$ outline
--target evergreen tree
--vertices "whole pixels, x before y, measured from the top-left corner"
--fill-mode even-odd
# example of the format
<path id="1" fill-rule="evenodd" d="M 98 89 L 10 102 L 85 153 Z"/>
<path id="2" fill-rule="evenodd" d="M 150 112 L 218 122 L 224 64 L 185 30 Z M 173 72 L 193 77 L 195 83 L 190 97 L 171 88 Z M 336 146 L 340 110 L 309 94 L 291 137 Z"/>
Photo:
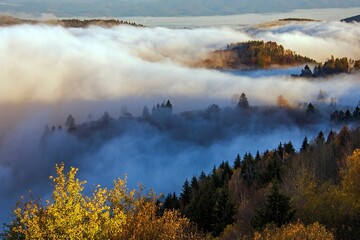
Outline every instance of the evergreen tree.
<path id="1" fill-rule="evenodd" d="M 207 178 L 207 177 L 204 171 L 203 170 L 200 174 L 199 178 L 199 182 L 201 183 L 205 181 Z"/>
<path id="2" fill-rule="evenodd" d="M 215 193 L 214 196 L 214 204 L 212 212 L 212 219 L 213 217 L 211 229 L 212 228 L 213 235 L 218 236 L 224 230 L 226 226 L 233 223 L 233 218 L 235 211 L 234 207 L 230 200 L 229 195 L 227 188 L 218 188 Z"/>
<path id="3" fill-rule="evenodd" d="M 306 113 L 308 114 L 312 114 L 315 113 L 315 109 L 313 105 L 311 104 L 313 103 L 309 103 L 306 109 Z"/>
<path id="4" fill-rule="evenodd" d="M 172 105 L 170 101 L 171 100 L 167 100 L 167 103 L 166 101 L 165 107 L 170 108 L 172 109 Z"/>
<path id="5" fill-rule="evenodd" d="M 257 151 L 255 158 L 255 162 L 260 162 L 261 161 L 261 157 L 259 151 Z"/>
<path id="6" fill-rule="evenodd" d="M 251 153 L 245 153 L 244 155 L 242 164 L 241 169 L 241 174 L 243 178 L 249 187 L 252 184 L 255 179 L 256 175 L 255 174 L 255 164 L 253 156 L 252 157 Z"/>
<path id="7" fill-rule="evenodd" d="M 246 93 L 242 93 L 241 95 L 237 106 L 239 107 L 237 108 L 244 109 L 249 109 L 250 106 L 249 105 L 248 99 L 247 98 L 245 94 Z"/>
<path id="8" fill-rule="evenodd" d="M 172 194 L 168 194 L 164 201 L 163 205 L 163 209 L 178 209 L 180 208 L 179 199 L 177 197 L 175 192 Z"/>
<path id="9" fill-rule="evenodd" d="M 296 154 L 295 153 L 295 149 L 291 141 L 287 142 L 289 143 L 284 144 L 284 151 L 290 155 Z"/>
<path id="10" fill-rule="evenodd" d="M 196 195 L 197 194 L 199 189 L 199 185 L 196 177 L 194 176 L 193 176 L 190 184 L 191 190 L 191 199 L 193 199 Z"/>
<path id="11" fill-rule="evenodd" d="M 234 161 L 233 168 L 236 169 L 240 168 L 241 166 L 241 158 L 239 154 L 238 153 Z"/>
<path id="12" fill-rule="evenodd" d="M 150 113 L 148 107 L 145 105 L 142 112 L 142 117 L 145 119 L 149 119 L 150 117 Z"/>
<path id="13" fill-rule="evenodd" d="M 111 116 L 110 115 L 106 110 L 100 120 L 101 123 L 105 125 L 109 124 L 111 120 Z"/>
<path id="14" fill-rule="evenodd" d="M 327 138 L 326 143 L 329 144 L 333 142 L 335 138 L 336 134 L 333 130 L 331 130 L 328 135 Z"/>
<path id="15" fill-rule="evenodd" d="M 219 168 L 221 173 L 220 179 L 221 185 L 222 186 L 227 185 L 227 184 L 231 177 L 233 173 L 233 172 L 228 162 L 229 161 L 224 161 L 226 162 L 222 162 Z"/>
<path id="16" fill-rule="evenodd" d="M 280 143 L 278 146 L 277 151 L 278 155 L 280 158 L 282 160 L 284 156 L 284 148 L 281 142 Z"/>
<path id="17" fill-rule="evenodd" d="M 285 195 L 280 193 L 278 187 L 277 183 L 274 183 L 270 194 L 266 198 L 266 202 L 264 207 L 257 210 L 252 221 L 253 227 L 258 230 L 262 230 L 266 225 L 272 223 L 279 227 L 289 222 L 293 218 L 295 211 L 291 207 L 290 202 L 290 198 Z"/>
<path id="18" fill-rule="evenodd" d="M 69 132 L 71 132 L 75 130 L 76 129 L 75 125 L 75 121 L 74 117 L 70 114 L 67 118 L 66 123 L 65 121 L 65 126 L 67 127 Z"/>
<path id="19" fill-rule="evenodd" d="M 183 185 L 181 194 L 180 195 L 180 200 L 182 208 L 186 208 L 184 207 L 190 202 L 191 198 L 191 188 L 188 180 L 186 179 Z"/>
<path id="20" fill-rule="evenodd" d="M 353 112 L 353 119 L 356 120 L 360 120 L 360 109 L 358 105 Z"/>
<path id="21" fill-rule="evenodd" d="M 350 111 L 349 110 L 348 108 L 345 113 L 344 120 L 348 122 L 352 120 L 352 115 Z"/>
<path id="22" fill-rule="evenodd" d="M 325 141 L 324 134 L 321 130 L 318 134 L 317 138 L 315 140 L 316 144 L 319 145 L 324 143 Z"/>

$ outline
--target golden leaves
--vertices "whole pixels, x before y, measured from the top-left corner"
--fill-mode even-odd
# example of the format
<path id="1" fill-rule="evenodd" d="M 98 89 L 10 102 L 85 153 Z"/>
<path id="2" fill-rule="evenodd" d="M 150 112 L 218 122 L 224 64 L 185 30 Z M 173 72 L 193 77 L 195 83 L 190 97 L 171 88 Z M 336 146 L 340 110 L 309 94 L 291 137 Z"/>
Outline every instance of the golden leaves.
<path id="1" fill-rule="evenodd" d="M 20 223 L 14 226 L 11 231 L 22 235 L 27 239 L 200 239 L 200 235 L 187 218 L 181 216 L 178 211 L 165 211 L 163 215 L 158 215 L 159 206 L 156 203 L 157 198 L 153 190 L 144 196 L 142 187 L 137 190 L 129 190 L 126 185 L 126 179 L 117 179 L 114 183 L 114 187 L 109 190 L 98 185 L 93 192 L 91 196 L 86 196 L 82 194 L 86 181 L 80 181 L 76 176 L 78 169 L 71 167 L 67 173 L 64 173 L 64 164 L 56 165 L 56 177 L 50 177 L 54 184 L 54 190 L 52 196 L 52 201 L 48 200 L 45 201 L 46 205 L 42 206 L 39 202 L 32 200 L 28 202 L 19 202 L 14 212 Z"/>
<path id="2" fill-rule="evenodd" d="M 269 225 L 261 232 L 255 232 L 254 236 L 254 240 L 275 240 L 290 239 L 294 240 L 313 239 L 319 239 L 333 240 L 334 236 L 322 225 L 317 222 L 306 226 L 300 222 L 295 223 L 291 223 L 278 228 Z"/>

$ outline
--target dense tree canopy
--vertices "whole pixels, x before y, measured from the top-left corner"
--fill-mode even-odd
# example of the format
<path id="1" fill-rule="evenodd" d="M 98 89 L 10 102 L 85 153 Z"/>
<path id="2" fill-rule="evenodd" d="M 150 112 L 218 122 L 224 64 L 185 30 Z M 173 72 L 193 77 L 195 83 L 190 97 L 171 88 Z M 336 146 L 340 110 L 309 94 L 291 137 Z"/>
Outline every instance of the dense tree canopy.
<path id="1" fill-rule="evenodd" d="M 290 50 L 286 50 L 282 45 L 278 45 L 276 42 L 252 41 L 248 41 L 246 42 L 230 43 L 225 50 L 218 50 L 210 54 L 208 59 L 207 59 L 200 64 L 210 68 L 230 69 L 253 68 L 264 68 L 269 67 L 272 65 L 297 65 L 307 63 L 316 63 L 313 59 L 301 56 Z"/>
<path id="2" fill-rule="evenodd" d="M 360 235 L 358 230 L 360 206 L 359 200 L 360 188 L 360 150 L 356 150 L 360 145 L 360 127 L 352 130 L 344 126 L 338 133 L 330 131 L 326 139 L 324 134 L 321 130 L 316 137 L 310 141 L 305 137 L 300 151 L 296 152 L 291 142 L 281 144 L 274 150 L 267 150 L 263 154 L 257 153 L 254 158 L 251 153 L 245 153 L 243 157 L 236 156 L 232 168 L 227 162 L 223 162 L 208 175 L 202 173 L 200 177 L 192 180 L 193 184 L 185 183 L 180 196 L 188 196 L 181 206 L 180 210 L 205 231 L 210 232 L 215 236 L 220 235 L 220 239 L 277 239 L 281 236 L 297 236 L 312 239 L 332 238 L 347 239 L 357 239 Z M 267 238 L 272 234 L 274 238 Z M 292 222 L 299 219 L 301 222 Z M 183 201 L 181 197 L 177 201 Z"/>

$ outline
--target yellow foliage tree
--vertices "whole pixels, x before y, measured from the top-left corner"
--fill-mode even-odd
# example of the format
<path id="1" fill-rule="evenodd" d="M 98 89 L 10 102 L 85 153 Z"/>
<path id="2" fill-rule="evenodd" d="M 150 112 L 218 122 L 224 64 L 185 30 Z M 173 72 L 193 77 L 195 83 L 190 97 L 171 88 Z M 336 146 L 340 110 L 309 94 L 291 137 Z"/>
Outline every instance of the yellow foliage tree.
<path id="1" fill-rule="evenodd" d="M 297 211 L 296 217 L 300 218 L 303 223 L 312 223 L 317 221 L 329 228 L 334 229 L 337 237 L 346 239 L 355 236 L 360 236 L 360 231 L 358 224 L 360 217 L 360 149 L 356 149 L 346 160 L 344 166 L 340 172 L 341 180 L 340 184 L 335 184 L 331 182 L 324 182 L 320 183 L 316 181 L 314 176 L 305 172 L 295 179 L 296 186 L 293 195 L 293 201 Z"/>
<path id="2" fill-rule="evenodd" d="M 98 185 L 90 197 L 82 194 L 83 186 L 86 182 L 76 178 L 77 168 L 70 168 L 68 173 L 64 174 L 64 164 L 56 165 L 57 177 L 50 177 L 54 184 L 54 189 L 51 201 L 47 200 L 44 207 L 39 201 L 33 201 L 25 202 L 24 199 L 18 203 L 14 213 L 16 217 L 9 232 L 9 239 L 15 235 L 27 239 L 200 239 L 204 236 L 198 232 L 191 222 L 177 211 L 165 211 L 163 215 L 158 215 L 159 206 L 156 203 L 156 198 L 155 193 L 151 192 L 145 196 L 142 192 L 142 187 L 139 191 L 133 190 L 130 191 L 126 186 L 126 179 L 119 179 L 114 182 L 114 189 L 102 188 Z"/>
<path id="3" fill-rule="evenodd" d="M 316 222 L 310 225 L 306 226 L 300 222 L 295 223 L 291 223 L 278 228 L 272 226 L 268 226 L 261 232 L 255 232 L 254 236 L 254 240 L 275 240 L 284 239 L 299 240 L 310 239 L 333 240 L 334 236 L 323 226 Z"/>
<path id="4" fill-rule="evenodd" d="M 352 156 L 348 157 L 346 163 L 346 168 L 342 169 L 341 173 L 342 179 L 341 183 L 342 187 L 342 192 L 347 200 L 351 203 L 353 212 L 356 210 L 356 212 L 360 212 L 360 157 L 360 149 L 356 149 L 353 153 Z"/>

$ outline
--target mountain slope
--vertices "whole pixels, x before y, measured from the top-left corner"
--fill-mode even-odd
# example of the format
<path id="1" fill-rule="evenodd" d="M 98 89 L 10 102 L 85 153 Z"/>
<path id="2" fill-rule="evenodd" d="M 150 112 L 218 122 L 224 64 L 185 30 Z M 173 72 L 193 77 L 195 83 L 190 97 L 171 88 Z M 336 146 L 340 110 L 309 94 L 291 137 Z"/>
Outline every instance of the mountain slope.
<path id="1" fill-rule="evenodd" d="M 225 69 L 237 69 L 260 68 L 267 68 L 273 65 L 287 66 L 298 65 L 306 63 L 315 63 L 315 60 L 295 54 L 293 51 L 285 49 L 283 46 L 279 45 L 275 42 L 253 41 L 245 42 L 233 43 L 227 46 L 226 50 L 218 50 L 210 53 L 205 60 L 204 60 L 196 64 L 199 66 L 208 68 Z"/>

